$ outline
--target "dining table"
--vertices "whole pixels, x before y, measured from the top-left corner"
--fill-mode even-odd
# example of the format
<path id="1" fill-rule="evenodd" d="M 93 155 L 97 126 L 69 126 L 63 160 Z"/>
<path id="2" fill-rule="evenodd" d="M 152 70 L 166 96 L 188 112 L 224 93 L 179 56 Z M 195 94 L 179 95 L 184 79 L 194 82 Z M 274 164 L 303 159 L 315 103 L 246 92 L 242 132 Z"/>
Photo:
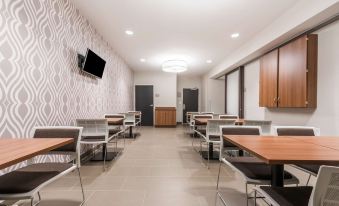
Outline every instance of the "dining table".
<path id="1" fill-rule="evenodd" d="M 252 155 L 260 159 L 267 164 L 271 166 L 271 182 L 272 186 L 283 187 L 284 185 L 284 165 L 289 164 L 301 164 L 324 165 L 339 165 L 339 137 L 321 136 L 314 137 L 306 136 L 262 136 L 240 135 L 223 135 L 224 140 L 229 142 L 248 152 Z"/>
<path id="2" fill-rule="evenodd" d="M 0 138 L 0 170 L 30 159 L 36 156 L 44 154 L 55 149 L 71 143 L 74 141 L 73 138 Z"/>

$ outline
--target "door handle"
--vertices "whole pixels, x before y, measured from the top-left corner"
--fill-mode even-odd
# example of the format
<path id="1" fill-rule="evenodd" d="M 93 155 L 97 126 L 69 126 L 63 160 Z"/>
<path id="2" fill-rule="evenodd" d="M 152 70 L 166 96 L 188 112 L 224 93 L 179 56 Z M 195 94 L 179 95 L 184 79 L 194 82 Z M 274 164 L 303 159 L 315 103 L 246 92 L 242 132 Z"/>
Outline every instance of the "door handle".
<path id="1" fill-rule="evenodd" d="M 148 106 L 152 107 L 155 105 L 152 104 Z"/>
<path id="2" fill-rule="evenodd" d="M 185 104 L 183 104 L 183 110 L 185 110 Z"/>

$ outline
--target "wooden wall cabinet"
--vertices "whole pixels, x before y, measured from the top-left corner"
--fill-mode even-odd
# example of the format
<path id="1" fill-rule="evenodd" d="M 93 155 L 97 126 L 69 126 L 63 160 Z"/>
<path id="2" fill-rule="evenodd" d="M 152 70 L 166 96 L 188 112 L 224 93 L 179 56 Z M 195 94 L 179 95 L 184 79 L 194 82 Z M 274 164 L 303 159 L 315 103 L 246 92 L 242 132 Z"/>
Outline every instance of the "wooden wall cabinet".
<path id="1" fill-rule="evenodd" d="M 272 108 L 276 107 L 285 108 L 315 108 L 317 105 L 317 35 L 313 34 L 303 36 L 279 48 L 264 56 L 260 60 L 260 96 L 259 105 L 262 107 L 268 107 Z"/>
<path id="2" fill-rule="evenodd" d="M 156 107 L 155 110 L 155 126 L 158 127 L 176 127 L 176 108 L 174 107 Z"/>

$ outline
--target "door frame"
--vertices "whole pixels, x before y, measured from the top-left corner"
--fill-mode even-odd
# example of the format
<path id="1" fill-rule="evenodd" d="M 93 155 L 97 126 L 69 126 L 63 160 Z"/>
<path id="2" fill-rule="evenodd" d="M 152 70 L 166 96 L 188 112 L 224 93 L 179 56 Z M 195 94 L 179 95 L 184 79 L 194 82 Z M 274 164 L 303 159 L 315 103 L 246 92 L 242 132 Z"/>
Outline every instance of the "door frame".
<path id="1" fill-rule="evenodd" d="M 182 109 L 181 113 L 182 111 L 181 117 L 182 115 L 182 122 L 183 124 L 185 120 L 184 119 L 184 114 L 185 116 L 184 111 L 184 106 L 183 108 L 184 102 L 184 89 L 197 90 L 198 90 L 198 94 L 196 95 L 198 95 L 197 104 L 197 112 L 199 112 L 200 100 L 199 102 L 200 98 L 200 89 L 196 87 L 194 88 L 187 88 L 183 87 L 182 90 L 182 108 L 180 109 Z M 186 109 L 186 104 L 185 107 Z"/>
<path id="2" fill-rule="evenodd" d="M 244 66 L 240 66 L 236 68 L 225 74 L 225 110 L 225 114 L 227 114 L 227 77 L 234 72 L 240 71 L 239 72 L 239 77 L 238 84 L 239 90 L 238 109 L 238 114 L 239 118 L 244 118 L 244 106 L 245 98 L 244 100 L 245 84 L 245 70 Z"/>
<path id="3" fill-rule="evenodd" d="M 154 89 L 154 85 L 152 84 L 135 84 L 134 82 L 133 91 L 133 107 L 135 111 L 136 109 L 136 86 L 152 86 L 153 88 L 153 95 L 152 93 L 153 97 L 153 127 L 155 124 L 155 102 L 154 104 L 155 100 Z"/>

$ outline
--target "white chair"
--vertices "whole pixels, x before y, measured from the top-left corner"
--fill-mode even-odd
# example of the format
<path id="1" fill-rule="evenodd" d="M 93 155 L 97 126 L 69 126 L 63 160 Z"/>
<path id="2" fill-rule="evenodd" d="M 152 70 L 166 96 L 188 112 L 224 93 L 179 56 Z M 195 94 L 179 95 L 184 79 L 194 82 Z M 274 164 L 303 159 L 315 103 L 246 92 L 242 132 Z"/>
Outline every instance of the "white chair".
<path id="1" fill-rule="evenodd" d="M 195 120 L 198 119 L 213 119 L 213 115 L 209 114 L 195 114 L 191 119 L 191 124 L 190 122 L 191 128 L 191 129 L 194 133 L 193 132 L 194 136 L 199 129 L 205 130 L 207 124 L 202 124 Z"/>
<path id="2" fill-rule="evenodd" d="M 248 192 L 248 185 L 271 185 L 271 167 L 267 164 L 259 159 L 255 157 L 234 157 L 224 156 L 224 148 L 229 146 L 230 144 L 223 140 L 225 139 L 221 135 L 220 153 L 221 161 L 219 167 L 218 179 L 217 184 L 217 190 L 219 186 L 219 179 L 220 175 L 221 163 L 226 164 L 241 175 L 245 181 L 246 196 L 247 204 L 248 206 L 248 200 L 252 198 Z M 261 135 L 261 128 L 258 126 L 221 126 L 220 131 L 222 135 Z M 299 184 L 299 180 L 289 172 L 285 171 L 284 176 L 284 184 Z M 218 190 L 218 196 L 223 199 L 219 192 Z"/>
<path id="3" fill-rule="evenodd" d="M 280 206 L 284 205 L 297 206 L 335 206 L 339 205 L 339 183 L 338 179 L 339 175 L 339 167 L 327 166 L 320 166 L 319 173 L 314 187 L 309 186 L 291 187 L 273 187 L 267 186 L 255 187 L 254 190 L 264 197 L 269 204 L 273 206 Z M 255 199 L 255 205 L 256 203 L 256 197 Z M 255 197 L 257 196 L 255 193 Z"/>
<path id="4" fill-rule="evenodd" d="M 141 126 L 141 121 L 142 115 L 141 111 L 129 111 L 126 113 L 131 113 L 135 114 L 136 127 L 137 126 Z"/>
<path id="5" fill-rule="evenodd" d="M 83 144 L 89 144 L 94 145 L 101 144 L 103 145 L 102 154 L 101 154 L 103 162 L 103 166 L 104 170 L 106 169 L 107 149 L 107 145 L 112 139 L 116 137 L 121 133 L 124 131 L 122 131 L 118 132 L 110 136 L 109 137 L 109 132 L 107 119 L 78 119 L 76 120 L 77 126 L 83 127 L 82 137 L 81 138 L 80 143 Z M 115 142 L 116 144 L 116 150 L 117 148 L 117 142 Z"/>
<path id="6" fill-rule="evenodd" d="M 109 135 L 113 135 L 118 133 L 119 134 L 114 137 L 116 137 L 116 141 L 118 141 L 118 138 L 121 134 L 123 138 L 123 151 L 125 147 L 125 135 L 126 127 L 125 129 L 124 124 L 125 114 L 105 114 L 104 117 L 105 119 L 112 118 L 122 118 L 122 121 L 120 121 L 116 123 L 109 123 L 108 121 L 108 125 Z"/>
<path id="7" fill-rule="evenodd" d="M 260 126 L 263 134 L 266 135 L 267 135 L 271 134 L 271 127 L 272 121 L 266 120 L 244 120 L 244 125 L 247 126 Z"/>
<path id="8" fill-rule="evenodd" d="M 54 127 L 35 127 L 34 130 L 33 138 L 72 138 L 74 139 L 73 143 L 55 149 L 42 156 L 59 155 L 63 156 L 63 162 L 55 162 L 57 161 L 38 163 L 36 158 L 32 158 L 28 165 L 21 168 L 0 176 L 0 200 L 15 200 L 30 199 L 31 206 L 39 204 L 41 200 L 40 190 L 44 188 L 45 186 L 66 175 L 77 169 L 82 193 L 82 201 L 79 205 L 83 205 L 85 198 L 79 167 L 80 167 L 80 148 L 79 143 L 82 132 L 82 127 L 54 126 L 52 126 Z M 34 196 L 38 195 L 39 201 L 34 204 Z M 71 162 L 69 164 L 68 158 Z"/>
<path id="9" fill-rule="evenodd" d="M 315 127 L 303 126 L 275 126 L 274 128 L 273 126 L 273 131 L 276 136 L 319 136 L 320 134 L 320 129 Z M 311 176 L 317 176 L 320 166 L 321 165 L 299 164 L 297 165 L 291 165 L 298 169 L 303 171 L 309 174 L 308 181 L 307 179 L 306 186 L 309 183 Z"/>
<path id="10" fill-rule="evenodd" d="M 235 124 L 235 120 L 223 119 L 225 120 L 215 119 L 210 119 L 207 121 L 206 132 L 197 131 L 197 134 L 203 138 L 203 142 L 205 142 L 207 146 L 207 150 L 212 149 L 213 151 L 214 144 L 220 144 L 221 135 L 220 130 L 220 126 L 230 125 L 234 125 Z M 210 152 L 208 151 L 207 152 L 207 168 L 209 169 L 210 156 Z M 200 142 L 200 147 L 201 147 L 200 151 L 202 154 L 202 142 Z M 210 144 L 212 144 L 212 148 L 210 148 Z"/>
<path id="11" fill-rule="evenodd" d="M 137 125 L 135 113 L 125 113 L 124 126 L 125 128 L 129 128 L 129 132 L 131 136 L 132 135 L 135 139 L 136 137 L 137 136 L 133 134 L 133 127 L 137 128 L 136 127 Z"/>

